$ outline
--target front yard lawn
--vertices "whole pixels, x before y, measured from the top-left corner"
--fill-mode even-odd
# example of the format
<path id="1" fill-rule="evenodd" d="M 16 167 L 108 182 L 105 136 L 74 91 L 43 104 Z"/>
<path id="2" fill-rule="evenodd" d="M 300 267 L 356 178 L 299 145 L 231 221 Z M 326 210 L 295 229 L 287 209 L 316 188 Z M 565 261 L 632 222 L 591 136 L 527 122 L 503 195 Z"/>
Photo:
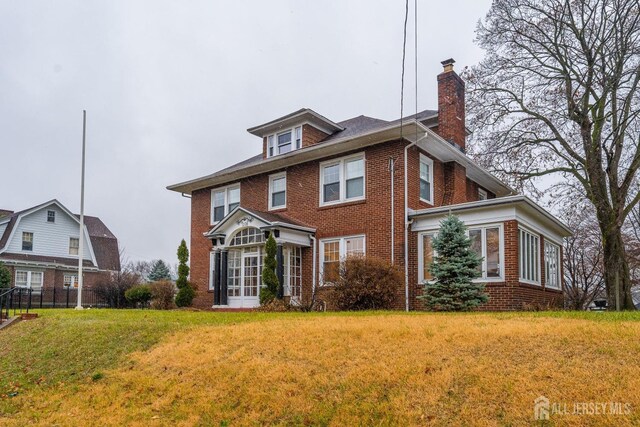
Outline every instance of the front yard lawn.
<path id="1" fill-rule="evenodd" d="M 0 425 L 259 425 L 534 425 L 534 400 L 541 395 L 570 413 L 551 415 L 550 425 L 638 425 L 640 421 L 640 313 L 483 313 L 461 314 L 397 313 L 225 313 L 136 310 L 39 310 L 40 318 L 0 330 Z M 575 408 L 589 413 L 589 404 L 613 402 L 625 405 L 625 414 L 571 414 Z"/>

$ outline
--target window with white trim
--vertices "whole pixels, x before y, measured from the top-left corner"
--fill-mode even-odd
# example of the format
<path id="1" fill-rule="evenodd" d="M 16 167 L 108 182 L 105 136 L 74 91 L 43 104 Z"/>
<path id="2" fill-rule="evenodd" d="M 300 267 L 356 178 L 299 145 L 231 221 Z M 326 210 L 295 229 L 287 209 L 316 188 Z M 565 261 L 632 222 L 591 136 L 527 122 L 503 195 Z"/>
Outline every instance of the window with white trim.
<path id="1" fill-rule="evenodd" d="M 503 277 L 502 265 L 503 253 L 503 237 L 502 226 L 498 225 L 489 225 L 480 227 L 469 227 L 468 234 L 471 241 L 471 249 L 484 259 L 478 269 L 481 274 L 480 278 L 489 280 L 494 279 L 499 279 Z"/>
<path id="2" fill-rule="evenodd" d="M 32 232 L 23 232 L 22 235 L 22 250 L 25 251 L 33 251 L 33 236 L 34 236 Z"/>
<path id="3" fill-rule="evenodd" d="M 521 280 L 532 283 L 539 284 L 540 280 L 539 241 L 539 236 L 520 228 L 519 231 L 519 276 Z"/>
<path id="4" fill-rule="evenodd" d="M 54 223 L 55 223 L 55 211 L 51 210 L 48 210 L 47 213 L 47 222 Z"/>
<path id="5" fill-rule="evenodd" d="M 418 250 L 419 254 L 419 282 L 427 282 L 433 280 L 433 277 L 429 269 L 431 264 L 433 263 L 435 252 L 433 248 L 433 239 L 436 233 L 434 232 L 430 232 L 426 233 L 419 234 L 419 245 Z"/>
<path id="6" fill-rule="evenodd" d="M 78 255 L 79 253 L 79 238 L 71 237 L 70 236 L 69 243 L 69 255 Z"/>
<path id="7" fill-rule="evenodd" d="M 433 160 L 423 154 L 420 154 L 420 199 L 433 205 Z"/>
<path id="8" fill-rule="evenodd" d="M 341 261 L 350 256 L 361 256 L 365 254 L 365 236 L 351 236 L 332 239 L 326 239 L 321 241 L 320 248 L 321 270 L 322 283 L 333 283 L 338 280 Z"/>
<path id="9" fill-rule="evenodd" d="M 240 184 L 236 184 L 231 186 L 212 190 L 211 195 L 212 200 L 211 219 L 211 223 L 216 223 L 221 220 L 240 204 Z"/>
<path id="10" fill-rule="evenodd" d="M 292 246 L 284 249 L 284 259 L 285 263 L 284 268 L 284 276 L 285 287 L 284 292 L 285 296 L 289 296 L 293 302 L 300 302 L 302 291 L 302 284 L 301 280 L 302 276 L 301 269 L 302 271 L 301 256 L 301 247 L 297 246 Z"/>
<path id="11" fill-rule="evenodd" d="M 15 287 L 22 288 L 30 288 L 36 291 L 41 290 L 43 281 L 43 272 L 39 271 L 33 271 L 17 270 L 15 278 Z"/>
<path id="12" fill-rule="evenodd" d="M 550 242 L 545 239 L 544 249 L 545 253 L 545 286 L 550 288 L 561 289 L 561 279 L 560 274 L 561 270 L 560 263 L 560 250 L 559 246 Z"/>
<path id="13" fill-rule="evenodd" d="M 364 154 L 357 154 L 359 155 L 324 162 L 320 164 L 320 205 L 328 205 L 350 201 L 365 199 L 365 163 Z"/>
<path id="14" fill-rule="evenodd" d="M 64 274 L 63 279 L 63 285 L 65 288 L 69 288 L 69 287 L 73 288 L 77 288 L 78 286 L 78 277 L 77 275 L 69 274 Z"/>
<path id="15" fill-rule="evenodd" d="M 280 154 L 284 154 L 301 148 L 302 144 L 302 125 L 276 134 L 269 135 L 267 138 L 267 157 L 272 157 Z"/>
<path id="16" fill-rule="evenodd" d="M 286 207 L 286 172 L 275 174 L 269 177 L 269 210 L 284 208 Z"/>
<path id="17" fill-rule="evenodd" d="M 486 200 L 488 199 L 488 195 L 487 191 L 481 188 L 478 188 L 478 199 L 479 201 Z"/>

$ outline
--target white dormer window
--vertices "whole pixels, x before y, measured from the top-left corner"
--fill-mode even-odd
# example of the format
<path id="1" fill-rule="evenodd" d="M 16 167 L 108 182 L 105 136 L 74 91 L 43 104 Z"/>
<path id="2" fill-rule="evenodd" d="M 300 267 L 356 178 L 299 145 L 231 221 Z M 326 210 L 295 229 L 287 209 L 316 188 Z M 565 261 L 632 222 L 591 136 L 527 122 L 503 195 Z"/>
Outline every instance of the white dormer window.
<path id="1" fill-rule="evenodd" d="M 267 152 L 267 157 L 271 157 L 277 155 L 287 153 L 294 150 L 300 149 L 302 144 L 302 127 L 299 126 L 276 134 L 269 135 L 267 138 L 268 143 Z"/>

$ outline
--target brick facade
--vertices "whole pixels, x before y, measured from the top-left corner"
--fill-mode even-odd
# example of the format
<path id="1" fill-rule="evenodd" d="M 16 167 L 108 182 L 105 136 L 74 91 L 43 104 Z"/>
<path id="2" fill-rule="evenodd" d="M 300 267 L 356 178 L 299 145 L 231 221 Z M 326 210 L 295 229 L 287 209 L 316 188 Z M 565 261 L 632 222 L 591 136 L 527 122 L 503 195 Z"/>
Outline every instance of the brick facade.
<path id="1" fill-rule="evenodd" d="M 414 145 L 407 149 L 408 140 L 391 140 L 368 146 L 364 149 L 294 165 L 280 170 L 251 176 L 216 187 L 209 187 L 191 191 L 191 282 L 198 288 L 194 305 L 205 308 L 213 305 L 213 292 L 209 290 L 211 241 L 203 235 L 211 229 L 211 194 L 213 189 L 240 182 L 240 207 L 268 212 L 269 175 L 286 171 L 286 207 L 273 211 L 282 217 L 315 229 L 315 238 L 319 241 L 328 238 L 364 235 L 367 256 L 390 260 L 404 270 L 405 248 L 404 184 L 405 170 L 405 150 L 407 155 L 407 205 L 410 210 L 426 209 L 477 201 L 479 184 L 468 178 L 465 167 L 454 161 L 443 162 Z M 491 282 L 486 286 L 491 300 L 482 308 L 488 310 L 516 310 L 528 307 L 562 304 L 562 292 L 545 288 L 543 276 L 541 287 L 520 283 L 518 269 L 518 224 L 515 220 L 504 222 L 504 282 Z M 343 157 L 362 152 L 365 157 L 365 199 L 327 206 L 320 206 L 320 163 L 335 158 Z M 439 115 L 437 131 L 443 138 L 465 150 L 464 98 L 464 83 L 456 73 L 445 68 L 445 72 L 438 76 Z M 418 232 L 408 231 L 409 309 L 421 309 L 422 305 L 416 298 L 423 291 L 418 282 Z M 420 154 L 433 160 L 433 204 L 428 203 L 420 199 Z M 311 293 L 313 260 L 311 248 L 302 248 L 302 287 L 303 299 Z M 302 148 L 318 144 L 328 135 L 308 124 L 303 124 Z M 405 288 L 397 289 L 396 309 L 405 309 Z M 318 284 L 321 260 L 318 246 L 316 263 Z M 393 177 L 389 166 L 391 158 L 396 163 Z M 266 156 L 267 138 L 263 138 L 263 156 Z M 544 256 L 540 256 L 541 271 L 544 272 Z M 497 194 L 487 191 L 487 198 L 495 198 Z M 542 238 L 540 254 L 544 254 L 544 242 Z M 393 185 L 393 217 L 392 212 L 392 181 Z"/>

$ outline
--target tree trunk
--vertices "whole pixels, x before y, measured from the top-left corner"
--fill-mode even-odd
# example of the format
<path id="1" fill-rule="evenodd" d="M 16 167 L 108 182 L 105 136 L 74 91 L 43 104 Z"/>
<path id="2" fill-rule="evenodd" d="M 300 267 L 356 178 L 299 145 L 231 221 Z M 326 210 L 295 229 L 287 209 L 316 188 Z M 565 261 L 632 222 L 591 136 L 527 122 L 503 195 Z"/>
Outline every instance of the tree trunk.
<path id="1" fill-rule="evenodd" d="M 614 225 L 602 229 L 604 254 L 604 269 L 605 283 L 609 308 L 614 310 L 618 308 L 618 300 L 620 310 L 636 310 L 631 295 L 631 286 L 630 273 L 626 257 L 624 244 L 620 227 Z"/>

